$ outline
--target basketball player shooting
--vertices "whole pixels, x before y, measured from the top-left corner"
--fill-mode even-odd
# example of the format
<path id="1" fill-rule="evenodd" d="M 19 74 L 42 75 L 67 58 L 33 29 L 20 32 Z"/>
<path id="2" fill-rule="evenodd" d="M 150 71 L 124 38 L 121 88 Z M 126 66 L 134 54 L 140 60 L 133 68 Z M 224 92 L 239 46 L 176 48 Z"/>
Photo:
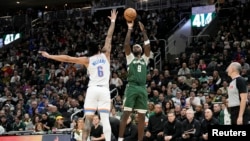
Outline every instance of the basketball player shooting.
<path id="1" fill-rule="evenodd" d="M 130 22 L 127 22 L 128 28 L 127 34 L 126 36 L 124 45 L 127 63 L 128 69 L 128 78 L 127 76 L 128 83 L 125 92 L 124 110 L 119 130 L 119 137 L 118 141 L 123 141 L 124 130 L 125 130 L 127 120 L 133 110 L 137 111 L 139 120 L 138 121 L 138 141 L 142 141 L 143 140 L 144 132 L 145 114 L 147 111 L 147 106 L 148 96 L 146 88 L 147 65 L 149 61 L 150 51 L 150 42 L 146 33 L 144 26 L 141 22 L 139 22 L 139 26 L 143 34 L 144 43 L 143 48 L 144 46 L 144 53 L 142 56 L 142 47 L 138 44 L 133 45 L 132 49 L 132 53 L 131 50 L 130 43 L 131 33 L 134 25 L 134 21 Z"/>
<path id="2" fill-rule="evenodd" d="M 115 9 L 111 11 L 111 16 L 107 17 L 111 20 L 111 22 L 106 38 L 104 46 L 101 51 L 96 43 L 90 43 L 88 49 L 91 54 L 91 57 L 73 57 L 66 55 L 51 55 L 44 51 L 38 51 L 45 57 L 54 60 L 64 62 L 80 64 L 85 65 L 89 73 L 89 82 L 84 105 L 84 110 L 86 118 L 85 121 L 85 125 L 83 141 L 86 141 L 89 135 L 91 127 L 92 120 L 95 112 L 98 110 L 100 114 L 102 125 L 103 123 L 103 131 L 106 141 L 111 141 L 111 129 L 109 119 L 109 115 L 111 104 L 109 87 L 110 71 L 110 60 L 111 46 L 112 36 L 114 31 L 116 18 L 118 13 Z"/>

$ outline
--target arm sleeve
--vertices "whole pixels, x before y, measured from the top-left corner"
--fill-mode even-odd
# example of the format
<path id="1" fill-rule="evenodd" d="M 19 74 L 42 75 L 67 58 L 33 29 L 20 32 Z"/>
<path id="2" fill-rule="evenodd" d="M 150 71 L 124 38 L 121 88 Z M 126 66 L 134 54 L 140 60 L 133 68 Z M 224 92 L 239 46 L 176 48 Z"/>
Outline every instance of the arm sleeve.
<path id="1" fill-rule="evenodd" d="M 164 125 L 164 129 L 163 133 L 164 131 L 164 136 L 170 135 L 168 133 L 168 127 L 167 129 L 168 125 L 166 121 Z"/>
<path id="2" fill-rule="evenodd" d="M 142 57 L 145 61 L 148 66 L 149 61 L 149 57 L 148 57 L 144 54 L 143 53 Z"/>
<path id="3" fill-rule="evenodd" d="M 130 54 L 126 56 L 127 64 L 128 65 L 133 61 L 134 57 L 134 56 L 131 52 Z"/>
<path id="4" fill-rule="evenodd" d="M 195 128 L 196 130 L 194 136 L 199 137 L 200 135 L 201 130 L 201 126 L 199 121 L 195 121 L 194 125 L 195 123 Z"/>
<path id="5" fill-rule="evenodd" d="M 236 79 L 236 85 L 240 95 L 242 93 L 247 93 L 247 87 L 246 80 L 242 77 L 240 77 Z"/>
<path id="6" fill-rule="evenodd" d="M 172 138 L 181 137 L 182 131 L 182 124 L 180 122 L 176 122 L 176 127 L 175 131 L 176 131 L 172 136 Z"/>

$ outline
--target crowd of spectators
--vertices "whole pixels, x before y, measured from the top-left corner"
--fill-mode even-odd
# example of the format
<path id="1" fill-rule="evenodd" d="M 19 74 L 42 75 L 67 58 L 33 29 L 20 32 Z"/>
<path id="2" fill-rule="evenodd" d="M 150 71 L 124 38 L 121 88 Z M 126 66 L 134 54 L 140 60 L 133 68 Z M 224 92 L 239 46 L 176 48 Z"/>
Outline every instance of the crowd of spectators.
<path id="1" fill-rule="evenodd" d="M 0 125 L 4 128 L 6 132 L 15 131 L 34 130 L 38 132 L 50 132 L 59 129 L 74 127 L 77 134 L 74 137 L 79 139 L 83 128 L 83 118 L 75 118 L 72 122 L 69 117 L 75 112 L 83 108 L 88 80 L 86 69 L 81 65 L 57 62 L 44 58 L 38 54 L 38 50 L 45 50 L 53 54 L 67 54 L 71 56 L 79 56 L 88 55 L 87 48 L 89 42 L 94 40 L 102 44 L 109 24 L 109 20 L 103 11 L 103 16 L 84 17 L 76 20 L 52 21 L 42 22 L 36 29 L 32 29 L 30 33 L 23 42 L 13 47 L 1 50 L 0 57 L 1 72 L 0 99 Z M 206 122 L 212 118 L 214 122 L 222 125 L 229 124 L 230 120 L 227 108 L 227 91 L 230 80 L 225 73 L 226 68 L 231 61 L 237 61 L 241 63 L 243 68 L 241 74 L 249 84 L 250 58 L 250 20 L 245 14 L 250 5 L 248 3 L 237 9 L 237 13 L 228 18 L 229 20 L 221 24 L 217 36 L 208 44 L 197 45 L 193 50 L 182 53 L 179 57 L 174 59 L 173 63 L 166 63 L 163 68 L 153 68 L 153 65 L 149 66 L 146 85 L 149 99 L 148 104 L 149 108 L 145 122 L 145 140 L 156 138 L 163 141 L 163 136 L 173 135 L 176 131 L 170 126 L 172 122 L 177 120 L 181 122 L 195 121 L 196 133 L 189 138 L 204 138 L 205 134 L 207 133 Z M 112 74 L 110 82 L 111 86 L 118 89 L 119 95 L 114 98 L 110 117 L 119 120 L 122 115 L 123 94 L 125 87 L 127 74 L 122 43 L 123 45 L 127 27 L 121 13 L 117 19 L 115 32 L 113 38 L 112 58 L 111 65 Z M 179 19 L 178 15 L 179 9 L 171 8 L 160 11 L 139 11 L 139 19 L 145 24 L 150 40 L 156 40 L 162 38 L 164 33 L 175 25 Z M 132 141 L 137 139 L 136 131 L 137 115 L 135 112 L 129 119 L 125 132 L 125 139 Z M 133 32 L 131 43 L 141 43 L 142 39 L 138 27 L 136 27 Z M 185 128 L 179 132 L 177 137 L 182 137 L 181 135 L 184 131 L 191 129 L 192 125 L 186 124 Z M 152 47 L 152 55 L 158 50 L 157 41 Z M 99 125 L 99 117 L 97 116 L 93 123 L 95 126 Z M 80 112 L 76 117 L 82 117 L 84 113 Z M 113 132 L 115 137 L 119 136 Z M 104 136 L 99 133 L 99 137 Z M 250 103 L 250 94 L 248 97 Z"/>

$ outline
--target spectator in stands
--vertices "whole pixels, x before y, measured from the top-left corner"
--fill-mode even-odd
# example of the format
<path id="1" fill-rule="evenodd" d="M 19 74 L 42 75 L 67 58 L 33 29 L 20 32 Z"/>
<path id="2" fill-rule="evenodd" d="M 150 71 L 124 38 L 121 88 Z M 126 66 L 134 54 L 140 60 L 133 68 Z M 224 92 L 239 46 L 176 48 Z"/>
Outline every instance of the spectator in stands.
<path id="1" fill-rule="evenodd" d="M 201 140 L 204 141 L 208 140 L 208 126 L 219 125 L 219 123 L 218 119 L 217 119 L 213 117 L 213 113 L 211 109 L 206 109 L 205 111 L 205 115 L 203 120 L 201 122 Z"/>
<path id="2" fill-rule="evenodd" d="M 184 76 L 191 73 L 189 68 L 188 68 L 186 63 L 182 63 L 182 67 L 178 70 L 178 76 L 179 76 L 183 75 L 181 76 L 185 75 Z"/>
<path id="3" fill-rule="evenodd" d="M 3 126 L 1 124 L 0 126 L 0 134 L 1 136 L 4 132 L 5 134 L 5 130 Z"/>
<path id="4" fill-rule="evenodd" d="M 199 99 L 196 95 L 196 92 L 192 91 L 189 93 L 189 97 L 187 98 L 186 99 L 186 103 L 190 102 L 188 103 L 190 103 L 192 107 L 196 107 L 197 105 L 201 105 L 201 102 L 200 97 Z"/>
<path id="5" fill-rule="evenodd" d="M 181 105 L 182 91 L 178 91 L 177 93 L 176 91 L 176 96 L 171 99 L 173 101 L 174 105 L 172 106 Z"/>
<path id="6" fill-rule="evenodd" d="M 19 83 L 21 78 L 16 70 L 15 72 L 14 70 L 14 73 L 12 77 L 11 76 L 10 84 L 13 85 L 18 84 Z"/>
<path id="7" fill-rule="evenodd" d="M 133 115 L 129 116 L 129 117 L 127 121 L 127 123 L 124 134 L 124 141 L 138 141 L 138 137 L 137 133 L 138 134 L 137 130 L 137 126 L 134 122 L 132 116 Z"/>
<path id="8" fill-rule="evenodd" d="M 84 119 L 82 118 L 78 118 L 75 126 L 73 130 L 73 139 L 75 139 L 77 141 L 83 141 L 83 137 L 84 123 Z"/>
<path id="9" fill-rule="evenodd" d="M 199 70 L 203 71 L 204 69 L 205 71 L 207 66 L 204 60 L 202 59 L 200 59 L 199 62 L 198 66 L 197 66 Z"/>
<path id="10" fill-rule="evenodd" d="M 103 127 L 100 123 L 100 119 L 98 115 L 94 115 L 92 124 L 94 125 L 91 127 L 90 135 L 90 139 L 93 140 L 105 141 L 105 139 L 103 131 Z"/>
<path id="11" fill-rule="evenodd" d="M 191 88 L 185 83 L 186 79 L 186 77 L 184 76 L 179 76 L 178 79 L 178 86 L 182 91 L 185 90 L 187 90 Z M 188 75 L 187 73 L 186 75 Z"/>
<path id="12" fill-rule="evenodd" d="M 230 113 L 229 112 L 227 107 L 223 102 L 221 105 L 221 109 L 219 117 L 219 124 L 222 125 L 231 125 Z"/>
<path id="13" fill-rule="evenodd" d="M 213 104 L 213 117 L 219 120 L 219 118 L 221 110 L 221 105 L 217 103 Z"/>
<path id="14" fill-rule="evenodd" d="M 187 74 L 186 77 L 185 81 L 184 82 L 190 87 L 191 87 L 194 80 L 195 79 L 192 75 L 191 73 L 193 72 L 189 73 L 191 74 Z"/>
<path id="15" fill-rule="evenodd" d="M 143 140 L 146 141 L 150 141 L 156 139 L 158 141 L 162 141 L 164 137 L 163 131 L 164 129 L 164 124 L 166 120 L 167 120 L 165 115 L 163 113 L 162 108 L 160 104 L 156 104 L 155 107 L 155 114 L 150 117 L 149 118 L 148 124 L 145 135 Z"/>
<path id="16" fill-rule="evenodd" d="M 149 97 L 149 101 L 154 103 L 155 104 L 159 103 L 159 91 L 157 90 L 153 90 L 153 95 L 150 99 Z"/>
<path id="17" fill-rule="evenodd" d="M 12 127 L 13 131 L 25 131 L 25 127 L 26 129 L 24 122 L 22 121 L 22 117 L 18 116 L 20 117 L 15 117 L 15 121 Z"/>
<path id="18" fill-rule="evenodd" d="M 148 118 L 155 114 L 155 103 L 151 102 L 148 102 L 148 109 L 146 114 L 146 118 L 147 116 Z"/>
<path id="19" fill-rule="evenodd" d="M 41 116 L 41 122 L 43 125 L 44 131 L 48 131 L 53 129 L 52 128 L 54 125 L 55 120 L 54 122 L 54 120 L 49 118 L 47 113 L 43 113 Z"/>
<path id="20" fill-rule="evenodd" d="M 7 117 L 4 115 L 0 115 L 0 125 L 4 128 L 6 132 L 12 131 L 12 125 L 11 124 L 13 123 L 8 122 Z M 1 111 L 0 110 L 0 112 L 1 112 Z"/>
<path id="21" fill-rule="evenodd" d="M 167 115 L 167 120 L 165 124 L 164 125 L 164 141 L 176 141 L 181 137 L 182 125 L 181 121 L 179 121 L 176 117 L 174 112 L 169 112 Z"/>
<path id="22" fill-rule="evenodd" d="M 121 112 L 122 110 L 123 103 L 122 99 L 120 95 L 119 95 L 115 97 L 113 101 L 113 104 L 116 110 L 116 111 Z"/>
<path id="23" fill-rule="evenodd" d="M 213 83 L 215 84 L 214 88 L 215 86 L 214 90 L 217 91 L 218 88 L 219 90 L 219 86 L 220 87 L 222 83 L 222 79 L 218 71 L 216 70 L 214 70 L 212 75 L 213 79 Z"/>
<path id="24" fill-rule="evenodd" d="M 192 109 L 188 109 L 186 112 L 186 115 L 187 119 L 185 119 L 182 123 L 182 133 L 181 131 L 182 136 L 182 140 L 185 141 L 198 141 L 200 136 L 201 128 L 200 122 L 194 118 L 194 111 Z"/>
<path id="25" fill-rule="evenodd" d="M 222 83 L 222 87 L 218 88 L 222 91 L 222 94 L 226 94 L 227 96 L 228 92 L 228 83 L 225 79 Z"/>
<path id="26" fill-rule="evenodd" d="M 166 116 L 167 114 L 167 113 L 175 111 L 174 110 L 174 105 L 171 105 L 173 104 L 169 101 L 168 100 L 165 104 L 163 109 L 165 110 L 163 111 Z"/>
<path id="27" fill-rule="evenodd" d="M 55 123 L 53 128 L 56 130 L 58 129 L 62 129 L 67 128 L 64 124 L 64 118 L 61 116 L 57 116 L 55 120 Z"/>
<path id="28" fill-rule="evenodd" d="M 172 90 L 172 94 L 174 97 L 178 94 L 176 93 L 181 91 L 181 90 L 178 86 L 176 81 L 173 81 L 172 83 L 171 92 Z"/>
<path id="29" fill-rule="evenodd" d="M 199 80 L 202 84 L 202 82 L 207 82 L 208 80 L 207 72 L 206 71 L 202 71 L 201 74 L 200 78 L 199 76 Z"/>
<path id="30" fill-rule="evenodd" d="M 194 118 L 201 122 L 204 118 L 204 113 L 203 106 L 201 105 L 197 105 L 194 107 L 195 113 L 194 114 Z"/>
<path id="31" fill-rule="evenodd" d="M 25 113 L 23 119 L 24 125 L 25 123 L 26 130 L 32 130 L 33 128 L 33 124 L 31 119 L 28 113 Z"/>
<path id="32" fill-rule="evenodd" d="M 40 133 L 44 133 L 43 126 L 44 125 L 40 122 L 36 124 L 35 127 L 35 132 Z"/>
<path id="33" fill-rule="evenodd" d="M 117 72 L 113 72 L 110 82 L 111 85 L 115 85 L 115 86 L 118 90 L 120 95 L 122 93 L 121 89 L 122 91 L 123 81 L 122 82 L 121 78 L 119 78 Z"/>
<path id="34" fill-rule="evenodd" d="M 115 108 L 111 108 L 111 110 L 110 117 L 117 118 L 119 121 L 121 117 L 120 118 L 119 112 L 118 114 Z"/>
<path id="35" fill-rule="evenodd" d="M 160 80 L 159 74 L 160 76 L 159 70 L 155 68 L 153 71 L 152 77 L 152 81 L 154 81 L 156 85 L 158 85 Z"/>
<path id="36" fill-rule="evenodd" d="M 72 114 L 80 110 L 81 108 L 80 109 L 79 104 L 77 100 L 76 99 L 72 99 L 70 102 L 70 108 L 66 111 L 71 114 Z"/>

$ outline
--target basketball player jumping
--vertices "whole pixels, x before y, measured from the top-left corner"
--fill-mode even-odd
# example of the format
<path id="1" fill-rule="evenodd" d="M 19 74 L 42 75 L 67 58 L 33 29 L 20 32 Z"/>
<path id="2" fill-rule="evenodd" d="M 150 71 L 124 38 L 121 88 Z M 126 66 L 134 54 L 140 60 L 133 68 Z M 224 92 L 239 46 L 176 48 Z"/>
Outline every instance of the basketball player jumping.
<path id="1" fill-rule="evenodd" d="M 130 41 L 131 33 L 134 25 L 134 21 L 132 22 L 127 22 L 128 28 L 127 34 L 126 36 L 124 45 L 126 57 L 128 68 L 128 83 L 126 87 L 125 93 L 124 110 L 119 130 L 119 137 L 118 141 L 122 141 L 123 139 L 124 131 L 128 117 L 129 117 L 133 109 L 137 111 L 139 120 L 138 121 L 138 141 L 142 141 L 143 140 L 145 123 L 145 114 L 147 111 L 147 107 L 148 95 L 146 89 L 146 81 L 147 69 L 147 65 L 149 61 L 150 51 L 150 42 L 146 33 L 144 26 L 141 22 L 139 22 L 139 26 L 143 34 L 144 44 L 144 53 L 142 56 L 142 47 L 138 44 L 133 45 L 132 51 L 131 53 Z"/>
<path id="2" fill-rule="evenodd" d="M 89 82 L 84 105 L 84 111 L 86 116 L 85 123 L 85 130 L 86 134 L 82 141 L 87 141 L 91 127 L 93 116 L 96 110 L 98 110 L 100 114 L 101 119 L 103 126 L 103 132 L 105 136 L 106 141 L 111 141 L 111 129 L 109 119 L 109 115 L 111 104 L 110 93 L 109 89 L 110 69 L 110 60 L 111 46 L 112 36 L 114 31 L 115 25 L 115 21 L 118 13 L 115 9 L 111 11 L 111 16 L 109 16 L 111 23 L 106 37 L 105 44 L 101 51 L 98 46 L 91 43 L 89 46 L 89 52 L 92 53 L 90 57 L 73 57 L 66 55 L 51 55 L 44 51 L 39 51 L 44 57 L 58 61 L 65 62 L 80 64 L 85 65 L 89 73 Z"/>

